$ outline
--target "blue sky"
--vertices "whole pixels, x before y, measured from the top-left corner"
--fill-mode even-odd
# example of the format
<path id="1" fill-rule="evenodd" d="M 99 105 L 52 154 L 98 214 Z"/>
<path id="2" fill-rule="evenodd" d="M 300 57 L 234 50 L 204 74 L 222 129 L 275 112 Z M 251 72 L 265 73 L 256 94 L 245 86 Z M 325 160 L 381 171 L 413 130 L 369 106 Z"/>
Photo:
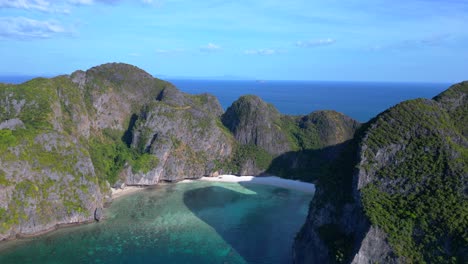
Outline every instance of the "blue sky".
<path id="1" fill-rule="evenodd" d="M 468 0 L 325 0 L 321 1 L 309 0 L 238 0 L 234 1 L 208 0 L 201 1 L 171 0 L 0 0 L 0 75 L 22 74 L 27 75 L 53 75 L 72 72 L 78 69 L 85 69 L 107 62 L 123 62 L 133 64 L 159 77 L 221 77 L 232 78 L 302 80 L 456 82 L 468 79 Z"/>

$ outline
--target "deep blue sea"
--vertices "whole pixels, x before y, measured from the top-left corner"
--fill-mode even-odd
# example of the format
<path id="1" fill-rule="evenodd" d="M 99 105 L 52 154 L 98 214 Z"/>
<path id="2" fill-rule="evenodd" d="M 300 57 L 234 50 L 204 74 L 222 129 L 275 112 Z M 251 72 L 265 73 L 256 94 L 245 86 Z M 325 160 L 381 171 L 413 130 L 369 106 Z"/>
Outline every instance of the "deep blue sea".
<path id="1" fill-rule="evenodd" d="M 344 82 L 322 81 L 272 81 L 238 80 L 203 80 L 169 79 L 169 81 L 183 91 L 194 94 L 205 93 L 210 93 L 217 96 L 223 108 L 226 109 L 242 95 L 251 94 L 257 95 L 267 102 L 273 104 L 283 114 L 303 115 L 318 110 L 335 110 L 343 113 L 361 122 L 365 122 L 388 108 L 405 100 L 420 98 L 432 98 L 452 85 L 448 83 L 410 83 L 388 82 Z M 33 76 L 0 76 L 0 82 L 13 83 L 17 84 L 29 80 Z"/>
<path id="2" fill-rule="evenodd" d="M 305 114 L 318 110 L 335 110 L 362 122 L 367 121 L 388 108 L 405 100 L 419 98 L 431 98 L 448 88 L 452 84 L 444 83 L 425 83 L 357 82 L 307 81 L 231 81 L 209 80 L 175 80 L 168 80 L 185 92 L 198 94 L 206 92 L 217 96 L 224 109 L 230 106 L 239 96 L 249 94 L 257 95 L 267 102 L 273 104 L 281 113 L 294 115 Z"/>

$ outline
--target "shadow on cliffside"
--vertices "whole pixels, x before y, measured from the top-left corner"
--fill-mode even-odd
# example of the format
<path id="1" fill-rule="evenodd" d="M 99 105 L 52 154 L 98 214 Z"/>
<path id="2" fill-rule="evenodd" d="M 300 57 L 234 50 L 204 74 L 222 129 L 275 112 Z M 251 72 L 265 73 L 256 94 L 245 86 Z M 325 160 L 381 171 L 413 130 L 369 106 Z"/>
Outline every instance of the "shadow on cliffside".
<path id="1" fill-rule="evenodd" d="M 240 183 L 245 189 L 241 192 L 234 190 L 216 186 L 205 187 L 188 191 L 184 194 L 184 203 L 196 216 L 210 226 L 248 263 L 292 263 L 292 245 L 294 237 L 304 220 L 304 214 L 300 207 L 309 201 L 301 200 L 290 200 L 299 198 L 291 190 L 273 187 L 273 192 L 267 198 L 263 195 L 258 199 L 250 199 L 258 195 L 249 183 Z M 307 199 L 306 195 L 299 199 Z"/>
<path id="2" fill-rule="evenodd" d="M 314 182 L 325 177 L 329 177 L 337 171 L 343 162 L 348 162 L 348 160 L 343 160 L 343 154 L 348 150 L 352 140 L 349 140 L 336 145 L 329 146 L 319 149 L 315 149 L 296 151 L 287 152 L 275 158 L 267 170 L 268 174 L 276 175 L 285 178 L 302 180 L 308 182 Z"/>

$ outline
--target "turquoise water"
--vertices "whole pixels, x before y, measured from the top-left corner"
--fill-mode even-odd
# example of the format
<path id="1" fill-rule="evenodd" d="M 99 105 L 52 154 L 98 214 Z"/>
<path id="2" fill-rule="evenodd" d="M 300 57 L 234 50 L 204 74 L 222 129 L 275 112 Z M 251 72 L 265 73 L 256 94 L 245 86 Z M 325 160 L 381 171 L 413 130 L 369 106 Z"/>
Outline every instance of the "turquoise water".
<path id="1" fill-rule="evenodd" d="M 106 221 L 62 229 L 37 238 L 9 242 L 0 244 L 0 263 L 193 263 L 291 263 L 291 247 L 295 235 L 305 220 L 312 195 L 276 187 L 245 183 L 192 182 L 159 186 L 117 199 L 105 212 Z"/>

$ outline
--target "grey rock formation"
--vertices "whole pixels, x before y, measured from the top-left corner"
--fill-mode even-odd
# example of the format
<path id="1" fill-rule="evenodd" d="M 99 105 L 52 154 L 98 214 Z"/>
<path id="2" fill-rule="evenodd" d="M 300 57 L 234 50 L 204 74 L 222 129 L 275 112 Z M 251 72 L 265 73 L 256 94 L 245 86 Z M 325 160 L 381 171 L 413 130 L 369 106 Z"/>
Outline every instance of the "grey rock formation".
<path id="1" fill-rule="evenodd" d="M 280 127 L 281 123 L 281 116 L 274 106 L 266 103 L 257 96 L 249 95 L 243 96 L 233 103 L 226 111 L 222 117 L 222 121 L 225 126 L 230 129 L 238 142 L 245 145 L 250 144 L 255 145 L 274 155 L 277 155 L 292 150 L 286 134 Z"/>
<path id="2" fill-rule="evenodd" d="M 456 122 L 464 119 L 467 111 L 465 102 L 468 91 L 466 82 L 452 87 L 432 100 L 421 99 L 404 102 L 384 112 L 364 126 L 358 133 L 348 147 L 349 156 L 343 156 L 342 160 L 352 162 L 340 164 L 344 170 L 335 175 L 331 174 L 319 180 L 316 193 L 305 224 L 296 238 L 294 246 L 294 263 L 408 263 L 407 256 L 397 255 L 396 250 L 389 241 L 389 236 L 378 226 L 371 223 L 368 212 L 364 210 L 363 202 L 365 197 L 363 191 L 369 186 L 376 186 L 381 195 L 397 195 L 403 197 L 420 192 L 432 184 L 431 178 L 440 179 L 435 187 L 441 187 L 449 179 L 460 183 L 454 187 L 448 184 L 442 188 L 452 189 L 452 193 L 466 193 L 468 179 L 463 167 L 460 150 L 468 147 L 468 143 L 461 133 L 465 124 Z M 466 260 L 466 251 L 457 251 L 455 239 L 458 234 L 454 233 L 452 237 L 447 238 L 438 246 L 441 253 L 426 249 L 416 252 L 426 259 L 434 259 L 434 255 L 445 254 L 459 257 Z M 443 162 L 446 169 L 438 169 L 428 164 L 428 160 L 437 159 L 441 155 L 447 155 L 448 159 Z M 413 234 L 417 233 L 418 238 L 415 243 L 420 243 L 424 234 L 422 227 L 415 227 Z M 399 171 L 405 165 L 406 171 Z M 421 168 L 427 169 L 421 172 Z"/>
<path id="3" fill-rule="evenodd" d="M 226 159 L 231 153 L 233 142 L 232 136 L 226 132 L 219 120 L 219 113 L 223 110 L 216 98 L 207 94 L 194 96 L 183 93 L 174 88 L 164 89 L 158 100 L 148 105 L 140 115 L 133 132 L 132 147 L 154 155 L 159 159 L 158 166 L 146 174 L 133 174 L 130 169 L 126 169 L 126 184 L 155 184 L 160 180 L 175 181 L 187 178 L 197 178 L 213 174 L 215 169 L 213 161 Z"/>
<path id="4" fill-rule="evenodd" d="M 14 129 L 20 128 L 24 128 L 24 123 L 20 120 L 21 119 L 16 118 L 12 119 L 6 120 L 0 123 L 0 130 L 3 129 L 16 130 Z"/>
<path id="5" fill-rule="evenodd" d="M 94 214 L 94 218 L 96 221 L 100 221 L 102 219 L 103 215 L 103 209 L 102 207 L 98 207 L 97 209 L 96 207 Z"/>

